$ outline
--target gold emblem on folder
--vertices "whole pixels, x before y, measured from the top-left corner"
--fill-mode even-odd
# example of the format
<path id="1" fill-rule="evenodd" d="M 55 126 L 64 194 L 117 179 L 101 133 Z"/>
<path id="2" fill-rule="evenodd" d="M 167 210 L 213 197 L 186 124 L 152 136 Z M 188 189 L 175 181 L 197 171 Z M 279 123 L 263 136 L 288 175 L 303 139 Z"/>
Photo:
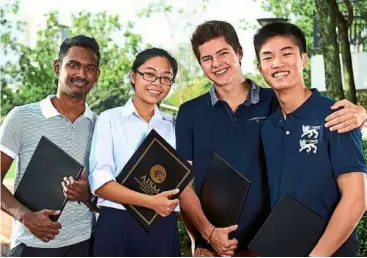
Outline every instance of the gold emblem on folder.
<path id="1" fill-rule="evenodd" d="M 152 167 L 150 171 L 150 176 L 152 180 L 156 183 L 161 183 L 166 179 L 167 173 L 164 167 L 160 165 L 156 165 Z"/>

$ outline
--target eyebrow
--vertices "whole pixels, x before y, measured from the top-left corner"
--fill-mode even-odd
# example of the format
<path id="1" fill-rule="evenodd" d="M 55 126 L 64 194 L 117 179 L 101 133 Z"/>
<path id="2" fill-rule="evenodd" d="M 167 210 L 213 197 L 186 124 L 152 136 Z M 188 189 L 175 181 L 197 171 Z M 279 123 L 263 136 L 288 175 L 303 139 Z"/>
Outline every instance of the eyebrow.
<path id="1" fill-rule="evenodd" d="M 228 50 L 230 50 L 228 48 L 225 48 L 221 49 L 215 52 L 217 53 L 214 54 L 217 54 L 223 51 Z M 212 55 L 208 55 L 201 57 L 201 60 L 207 57 L 210 57 Z"/>
<path id="2" fill-rule="evenodd" d="M 280 51 L 291 50 L 293 50 L 293 47 L 289 46 L 287 46 L 282 48 L 281 47 Z M 273 53 L 270 51 L 265 51 L 259 54 L 262 56 L 265 55 L 269 55 Z"/>
<path id="3" fill-rule="evenodd" d="M 86 62 L 86 64 L 82 64 L 81 62 L 71 59 L 66 62 L 68 63 L 75 63 L 81 65 L 89 66 L 93 66 L 98 67 L 98 65 L 96 64 L 91 63 L 87 64 Z"/>
<path id="4" fill-rule="evenodd" d="M 145 67 L 145 69 L 149 69 L 152 70 L 157 71 L 155 68 L 151 67 Z M 170 71 L 165 71 L 162 73 L 167 73 L 171 75 L 172 75 L 174 74 Z"/>
<path id="5" fill-rule="evenodd" d="M 293 47 L 289 46 L 285 46 L 287 47 L 283 47 L 280 51 L 289 50 L 293 50 Z"/>

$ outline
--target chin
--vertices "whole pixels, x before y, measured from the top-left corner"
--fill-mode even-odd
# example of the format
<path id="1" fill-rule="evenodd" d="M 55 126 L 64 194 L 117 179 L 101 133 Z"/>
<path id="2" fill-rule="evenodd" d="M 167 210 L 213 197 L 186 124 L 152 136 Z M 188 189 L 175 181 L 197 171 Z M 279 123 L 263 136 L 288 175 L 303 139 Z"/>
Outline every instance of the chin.
<path id="1" fill-rule="evenodd" d="M 157 97 L 157 98 L 149 96 L 149 97 L 144 98 L 144 102 L 146 102 L 146 103 L 154 105 L 160 102 L 162 99 Z"/>

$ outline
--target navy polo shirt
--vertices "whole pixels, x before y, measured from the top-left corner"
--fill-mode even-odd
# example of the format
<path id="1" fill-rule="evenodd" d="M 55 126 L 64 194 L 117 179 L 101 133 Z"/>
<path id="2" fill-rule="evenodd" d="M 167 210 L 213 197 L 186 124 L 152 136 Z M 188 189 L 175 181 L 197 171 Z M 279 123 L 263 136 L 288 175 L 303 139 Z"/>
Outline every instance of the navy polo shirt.
<path id="1" fill-rule="evenodd" d="M 286 192 L 326 219 L 330 218 L 341 197 L 336 179 L 339 175 L 350 172 L 367 172 L 366 164 L 363 155 L 360 129 L 356 129 L 346 133 L 341 134 L 331 131 L 325 127 L 325 118 L 334 111 L 329 108 L 336 102 L 321 95 L 317 90 L 313 90 L 312 94 L 300 107 L 290 114 L 285 119 L 280 108 L 264 123 L 261 133 L 266 160 L 271 202 L 272 209 Z"/>
<path id="2" fill-rule="evenodd" d="M 216 97 L 214 87 L 207 93 L 181 105 L 176 122 L 176 144 L 178 153 L 185 159 L 193 161 L 195 172 L 194 187 L 199 196 L 214 151 L 222 157 L 244 176 L 252 182 L 243 207 L 239 224 L 239 228 L 234 235 L 240 242 L 241 248 L 246 248 L 249 242 L 262 224 L 270 209 L 269 198 L 267 188 L 267 181 L 265 177 L 265 163 L 261 145 L 260 129 L 263 123 L 273 110 L 277 102 L 272 89 L 261 88 L 252 81 L 248 80 L 251 85 L 247 100 L 233 113 L 228 104 Z M 197 246 L 205 246 L 204 242 L 198 235 L 197 240 Z"/>

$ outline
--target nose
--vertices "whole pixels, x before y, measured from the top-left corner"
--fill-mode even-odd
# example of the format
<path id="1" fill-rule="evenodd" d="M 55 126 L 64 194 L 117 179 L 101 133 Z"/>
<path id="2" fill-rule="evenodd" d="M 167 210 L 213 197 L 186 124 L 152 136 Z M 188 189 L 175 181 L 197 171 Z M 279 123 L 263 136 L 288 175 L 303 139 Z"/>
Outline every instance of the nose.
<path id="1" fill-rule="evenodd" d="M 158 78 L 154 81 L 150 83 L 154 85 L 161 87 L 160 86 L 162 85 L 161 81 L 161 77 L 156 77 Z"/>
<path id="2" fill-rule="evenodd" d="M 81 67 L 78 71 L 78 75 L 82 78 L 86 78 L 87 77 L 87 73 L 85 68 Z"/>
<path id="3" fill-rule="evenodd" d="M 272 68 L 274 68 L 284 66 L 283 60 L 281 55 L 276 55 L 273 60 L 272 64 Z"/>
<path id="4" fill-rule="evenodd" d="M 211 65 L 212 68 L 214 68 L 218 67 L 220 63 L 218 59 L 219 58 L 213 57 Z"/>

